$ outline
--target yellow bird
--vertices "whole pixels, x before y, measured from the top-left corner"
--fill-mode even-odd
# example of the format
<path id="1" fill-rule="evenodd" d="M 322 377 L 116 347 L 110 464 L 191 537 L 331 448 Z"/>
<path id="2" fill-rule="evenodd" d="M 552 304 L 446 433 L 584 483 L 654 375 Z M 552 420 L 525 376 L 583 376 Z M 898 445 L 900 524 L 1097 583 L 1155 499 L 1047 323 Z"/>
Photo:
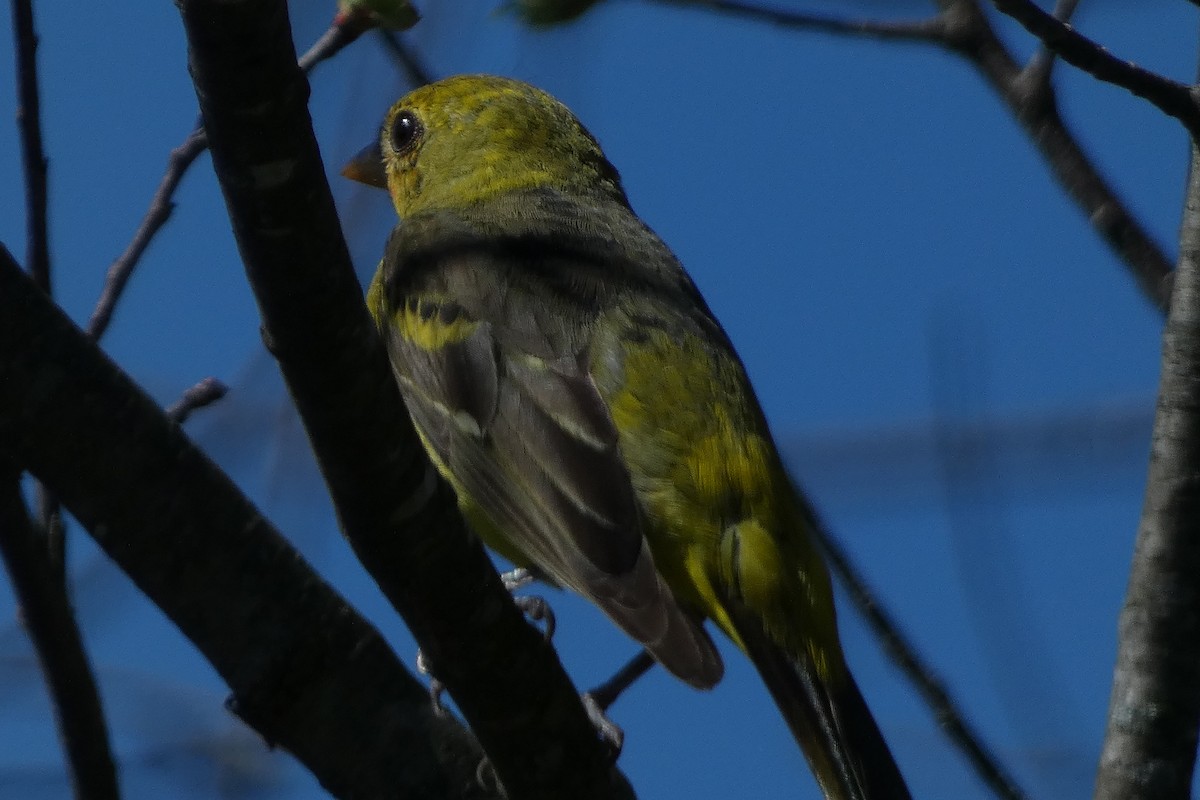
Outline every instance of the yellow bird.
<path id="1" fill-rule="evenodd" d="M 567 108 L 544 92 L 517 80 L 477 75 L 453 77 L 416 90 L 389 109 L 377 144 L 362 152 L 344 174 L 388 191 L 402 221 L 392 234 L 367 296 L 413 421 L 433 462 L 456 490 L 463 514 L 486 543 L 507 558 L 589 598 L 672 673 L 697 688 L 711 688 L 723 674 L 722 660 L 702 623 L 711 618 L 753 661 L 806 756 L 826 797 L 848 800 L 909 798 L 903 779 L 843 659 L 828 573 L 810 537 L 811 514 L 789 480 L 745 371 L 729 340 L 675 255 L 631 210 L 617 172 L 590 134 Z"/>

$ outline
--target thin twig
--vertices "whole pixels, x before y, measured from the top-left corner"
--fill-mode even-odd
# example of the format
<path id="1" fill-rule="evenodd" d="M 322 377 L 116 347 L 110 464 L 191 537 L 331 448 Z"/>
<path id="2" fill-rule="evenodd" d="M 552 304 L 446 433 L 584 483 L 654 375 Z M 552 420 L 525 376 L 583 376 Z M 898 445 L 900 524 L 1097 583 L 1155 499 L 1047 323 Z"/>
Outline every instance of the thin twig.
<path id="1" fill-rule="evenodd" d="M 701 9 L 727 15 L 762 21 L 788 28 L 889 40 L 937 42 L 944 38 L 945 22 L 938 16 L 923 20 L 849 20 L 833 16 L 781 10 L 732 0 L 652 0 L 661 4 L 693 9 Z"/>
<path id="2" fill-rule="evenodd" d="M 185 391 L 177 401 L 165 410 L 165 415 L 178 424 L 183 424 L 194 411 L 205 407 L 223 398 L 228 393 L 228 387 L 216 378 L 209 377 L 204 379 Z"/>
<path id="3" fill-rule="evenodd" d="M 1200 141 L 1200 108 L 1189 85 L 1175 81 L 1112 55 L 1105 48 L 1074 30 L 1071 26 L 1046 13 L 1029 0 L 991 0 L 998 10 L 1014 19 L 1064 60 L 1100 80 L 1119 86 L 1148 101 L 1168 115 L 1182 121 L 1194 140 Z"/>
<path id="4" fill-rule="evenodd" d="M 812 530 L 825 551 L 833 572 L 847 589 L 854 604 L 862 614 L 890 657 L 900 668 L 919 692 L 950 740 L 965 754 L 977 773 L 997 797 L 1007 800 L 1023 800 L 1026 794 L 985 744 L 982 737 L 965 718 L 932 667 L 925 662 L 888 612 L 882 607 L 862 575 L 844 549 L 822 522 L 812 515 Z"/>
<path id="5" fill-rule="evenodd" d="M 130 277 L 150 242 L 158 231 L 168 220 L 175 207 L 172 197 L 187 169 L 207 147 L 207 135 L 198 123 L 184 142 L 172 151 L 169 157 L 167 169 L 153 197 L 149 208 L 128 246 L 122 254 L 111 264 L 100 296 L 86 328 L 88 334 L 98 341 L 108 328 L 114 310 Z"/>
<path id="6" fill-rule="evenodd" d="M 100 800 L 118 800 L 119 792 L 102 704 L 61 577 L 27 514 L 20 492 L 17 468 L 6 465 L 0 472 L 0 550 L 21 610 L 22 619 L 34 644 L 52 702 L 76 797 Z"/>
<path id="7" fill-rule="evenodd" d="M 396 32 L 388 29 L 380 28 L 380 34 L 383 41 L 390 54 L 399 66 L 405 71 L 410 85 L 414 86 L 422 86 L 433 82 L 432 73 L 408 45 L 404 43 Z"/>
<path id="8" fill-rule="evenodd" d="M 1029 81 L 1048 85 L 1055 63 L 1057 54 L 1054 50 L 1043 44 L 1025 66 L 1024 71 Z M 1069 24 L 1081 0 L 1057 0 L 1053 13 L 1054 18 L 1065 24 Z"/>
<path id="9" fill-rule="evenodd" d="M 173 196 L 184 175 L 198 156 L 208 148 L 208 138 L 199 119 L 188 136 L 169 156 L 167 168 L 153 197 L 149 207 L 131 241 L 122 254 L 110 265 L 102 291 L 87 327 L 88 334 L 98 340 L 108 328 L 115 308 L 132 274 L 150 242 L 170 217 L 175 207 Z M 335 55 L 358 38 L 366 30 L 362 16 L 340 16 L 296 62 L 307 75 L 319 64 Z"/>
<path id="10" fill-rule="evenodd" d="M 43 149 L 36 55 L 38 40 L 34 25 L 31 0 L 12 0 L 12 15 L 16 46 L 16 70 L 18 85 L 19 103 L 16 114 L 20 127 L 23 165 L 25 175 L 27 227 L 27 267 L 37 285 L 47 293 L 51 294 L 51 270 L 50 266 L 47 213 L 47 160 Z"/>
<path id="11" fill-rule="evenodd" d="M 405 669 L 374 627 L 318 576 L 282 534 L 186 436 L 32 282 L 0 244 L 0 449 L 56 489 L 81 525 L 137 587 L 186 635 L 229 685 L 242 718 L 305 765 L 333 797 L 494 797 L 496 793 L 474 790 L 474 776 L 483 750 L 453 718 L 434 715 L 424 688 Z M 0 532 L 11 528 L 0 519 Z"/>
<path id="12" fill-rule="evenodd" d="M 977 0 L 938 0 L 942 15 L 950 22 L 946 46 L 972 63 L 1005 103 L 1038 150 L 1060 184 L 1085 214 L 1091 225 L 1132 274 L 1142 292 L 1162 311 L 1166 310 L 1171 294 L 1172 263 L 1086 153 L 1061 116 L 1057 96 L 1048 82 L 1034 79 L 1022 70 L 1012 53 L 999 38 Z"/>
<path id="13" fill-rule="evenodd" d="M 777 23 L 795 29 L 819 31 L 838 35 L 931 43 L 962 56 L 972 63 L 1003 99 L 1041 153 L 1052 172 L 1109 247 L 1132 274 L 1142 292 L 1164 313 L 1170 296 L 1172 262 L 1097 169 L 1062 119 L 1049 82 L 1033 73 L 1023 72 L 984 14 L 978 0 L 936 0 L 940 12 L 931 20 L 908 22 L 854 20 L 765 9 L 741 2 L 701 2 L 697 0 L 657 0 L 657 2 Z M 1059 0 L 1068 12 L 1071 0 Z"/>
<path id="14" fill-rule="evenodd" d="M 643 675 L 657 663 L 649 653 L 644 649 L 639 652 L 624 665 L 611 677 L 603 683 L 587 692 L 601 711 L 605 711 L 631 686 Z"/>

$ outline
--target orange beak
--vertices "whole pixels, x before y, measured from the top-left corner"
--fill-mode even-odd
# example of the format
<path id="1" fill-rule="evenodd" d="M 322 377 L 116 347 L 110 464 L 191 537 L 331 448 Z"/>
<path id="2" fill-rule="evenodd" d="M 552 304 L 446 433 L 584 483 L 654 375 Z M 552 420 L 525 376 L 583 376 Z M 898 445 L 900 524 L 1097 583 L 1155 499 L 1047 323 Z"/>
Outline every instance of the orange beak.
<path id="1" fill-rule="evenodd" d="M 387 189 L 387 179 L 383 155 L 378 141 L 364 148 L 349 162 L 343 167 L 341 174 L 345 177 L 368 185 L 383 189 Z"/>

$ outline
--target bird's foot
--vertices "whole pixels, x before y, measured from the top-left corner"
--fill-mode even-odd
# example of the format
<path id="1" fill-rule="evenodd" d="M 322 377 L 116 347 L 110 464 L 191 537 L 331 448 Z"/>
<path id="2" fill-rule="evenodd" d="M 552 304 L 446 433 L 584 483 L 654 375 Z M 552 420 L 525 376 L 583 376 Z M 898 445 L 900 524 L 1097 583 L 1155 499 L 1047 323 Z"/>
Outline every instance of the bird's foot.
<path id="1" fill-rule="evenodd" d="M 440 716 L 447 713 L 441 698 L 446 690 L 445 685 L 432 673 L 431 668 L 423 652 L 418 650 L 416 658 L 416 666 L 419 673 L 429 678 L 429 692 L 431 703 L 436 714 Z"/>
<path id="2" fill-rule="evenodd" d="M 556 625 L 555 616 L 549 604 L 543 597 L 535 595 L 525 595 L 521 596 L 513 595 L 513 602 L 530 620 L 544 622 L 543 635 L 545 640 L 550 641 L 553 637 Z M 511 593 L 533 582 L 534 576 L 527 568 L 518 568 L 501 574 L 501 579 L 506 590 Z"/>
<path id="3" fill-rule="evenodd" d="M 587 713 L 588 717 L 602 742 L 608 746 L 610 750 L 611 761 L 615 762 L 621 754 L 624 740 L 624 731 L 607 716 L 605 708 L 592 692 L 587 692 L 581 695 L 581 700 Z"/>

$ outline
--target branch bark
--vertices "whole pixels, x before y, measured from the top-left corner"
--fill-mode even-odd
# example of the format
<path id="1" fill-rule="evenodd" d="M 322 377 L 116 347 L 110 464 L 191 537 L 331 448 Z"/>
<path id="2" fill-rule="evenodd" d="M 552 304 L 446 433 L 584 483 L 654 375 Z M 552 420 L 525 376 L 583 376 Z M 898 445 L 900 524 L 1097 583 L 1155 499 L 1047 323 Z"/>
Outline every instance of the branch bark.
<path id="1" fill-rule="evenodd" d="M 52 564 L 43 539 L 34 529 L 20 492 L 19 469 L 0 454 L 0 552 L 10 577 L 26 628 L 34 644 L 41 669 L 51 698 L 60 737 L 69 767 L 75 797 L 90 800 L 116 800 L 120 794 L 102 705 L 95 681 L 59 570 Z"/>
<path id="2" fill-rule="evenodd" d="M 611 763 L 554 651 L 516 609 L 477 540 L 466 532 L 451 492 L 425 458 L 404 409 L 381 342 L 368 315 L 341 234 L 307 112 L 308 85 L 297 66 L 284 2 L 280 0 L 185 0 L 180 5 L 189 42 L 189 62 L 213 156 L 242 257 L 263 318 L 267 346 L 278 359 L 329 486 L 342 528 L 364 565 L 411 628 L 435 674 L 453 694 L 510 797 L 610 797 L 626 784 Z"/>
<path id="3" fill-rule="evenodd" d="M 232 688 L 235 711 L 272 743 L 286 748 L 302 761 L 334 796 L 347 798 L 412 797 L 471 799 L 488 796 L 474 781 L 481 750 L 451 718 L 434 715 L 425 688 L 408 674 L 376 631 L 318 576 L 236 488 L 182 433 L 21 271 L 6 250 L 0 247 L 0 448 L 53 489 L 108 555 L 199 649 Z"/>
<path id="4" fill-rule="evenodd" d="M 1101 46 L 1076 31 L 1068 24 L 1045 12 L 1029 0 L 992 0 L 993 5 L 1001 12 L 1013 18 L 1065 61 L 1102 81 L 1124 88 L 1133 94 L 1148 101 L 1164 113 L 1179 120 L 1188 130 L 1194 140 L 1200 140 L 1200 108 L 1192 87 L 1169 79 L 1114 56 Z"/>
<path id="5" fill-rule="evenodd" d="M 1200 556 L 1200 152 L 1194 144 L 1181 237 L 1181 256 L 1163 342 L 1162 366 L 1146 494 L 1136 542 L 1130 580 L 1119 624 L 1119 644 L 1106 735 L 1095 791 L 1096 800 L 1186 800 L 1190 795 L 1200 720 Z"/>
<path id="6" fill-rule="evenodd" d="M 47 174 L 48 163 L 43 148 L 36 57 L 38 39 L 34 25 L 31 0 L 11 0 L 16 56 L 16 73 L 18 81 L 19 106 L 17 112 L 21 135 L 22 155 L 26 188 L 27 266 L 36 283 L 49 295 L 51 288 L 47 210 L 48 201 Z"/>
<path id="7" fill-rule="evenodd" d="M 771 9 L 733 0 L 710 3 L 697 0 L 654 0 L 658 2 L 765 21 L 791 29 L 816 31 L 837 35 L 937 45 L 970 61 L 1001 97 L 1050 168 L 1055 177 L 1155 306 L 1165 312 L 1170 298 L 1172 265 L 1160 247 L 1093 163 L 1059 114 L 1058 102 L 1048 80 L 1052 61 L 1038 54 L 1024 69 L 996 34 L 978 0 L 935 0 L 940 12 L 929 20 L 858 20 Z M 1180 112 L 1182 100 L 1174 88 L 1157 82 L 1155 86 L 1174 102 L 1173 111 Z M 1061 27 L 1062 23 L 1049 16 L 1051 23 Z M 1061 13 L 1073 10 L 1065 3 Z"/>

